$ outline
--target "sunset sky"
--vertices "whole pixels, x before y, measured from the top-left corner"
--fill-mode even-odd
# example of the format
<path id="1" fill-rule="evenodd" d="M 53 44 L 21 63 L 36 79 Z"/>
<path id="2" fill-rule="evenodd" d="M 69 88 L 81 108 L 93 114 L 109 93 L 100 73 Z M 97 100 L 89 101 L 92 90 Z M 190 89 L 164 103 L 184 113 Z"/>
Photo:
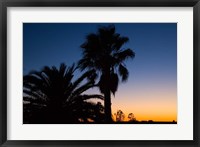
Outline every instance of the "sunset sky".
<path id="1" fill-rule="evenodd" d="M 115 96 L 112 96 L 112 113 L 116 113 L 118 110 L 122 110 L 127 117 L 128 113 L 133 113 L 137 120 L 171 121 L 177 120 L 177 23 L 113 23 L 116 28 L 116 32 L 129 38 L 129 42 L 123 46 L 126 48 L 132 48 L 136 54 L 135 58 L 126 62 L 127 67 L 129 70 L 129 80 L 125 83 L 120 83 L 118 90 Z M 106 23 L 32 23 L 23 23 L 23 71 L 24 75 L 29 73 L 32 70 L 39 70 L 46 65 L 50 66 L 54 65 L 58 67 L 63 62 L 70 66 L 81 58 L 81 50 L 80 46 L 85 40 L 87 34 L 96 32 L 99 26 L 106 26 L 110 24 Z M 91 89 L 89 92 L 95 93 L 100 92 L 96 89 Z"/>

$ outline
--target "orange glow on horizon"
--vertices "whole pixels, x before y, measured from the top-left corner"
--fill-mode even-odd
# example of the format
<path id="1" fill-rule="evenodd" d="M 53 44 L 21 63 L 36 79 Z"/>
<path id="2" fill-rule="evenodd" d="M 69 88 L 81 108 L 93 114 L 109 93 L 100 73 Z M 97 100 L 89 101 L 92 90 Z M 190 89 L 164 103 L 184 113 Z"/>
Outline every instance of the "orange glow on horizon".
<path id="1" fill-rule="evenodd" d="M 157 121 L 166 121 L 168 122 L 177 121 L 177 93 L 176 88 L 168 86 L 166 88 L 158 89 L 158 87 L 154 89 L 152 87 L 148 90 L 145 90 L 145 92 L 141 92 L 141 90 L 137 90 L 132 86 L 130 86 L 126 89 L 122 86 L 119 91 L 115 94 L 115 96 L 112 95 L 111 102 L 113 118 L 115 119 L 114 112 L 115 114 L 118 110 L 122 110 L 125 115 L 125 121 L 128 121 L 128 117 L 127 119 L 129 113 L 133 113 L 137 121 L 146 121 L 150 120 Z M 101 101 L 102 105 L 105 102 Z"/>
<path id="2" fill-rule="evenodd" d="M 150 120 L 157 121 L 177 121 L 177 99 L 176 92 L 163 93 L 161 92 L 162 93 L 147 94 L 149 93 L 143 94 L 136 94 L 132 95 L 125 93 L 127 94 L 119 94 L 114 98 L 112 98 L 112 112 L 113 114 L 117 112 L 117 110 L 122 110 L 125 115 L 125 121 L 129 120 L 127 119 L 129 113 L 133 113 L 137 121 L 146 121 Z M 123 100 L 122 95 L 125 95 Z"/>
<path id="3" fill-rule="evenodd" d="M 169 102 L 162 102 L 164 103 L 159 103 L 152 105 L 150 104 L 152 103 L 144 103 L 140 105 L 141 104 L 135 103 L 135 104 L 133 103 L 131 107 L 130 105 L 132 104 L 120 105 L 120 107 L 116 107 L 120 104 L 116 105 L 113 103 L 112 108 L 112 112 L 113 114 L 117 112 L 118 110 L 122 110 L 125 115 L 125 121 L 127 121 L 129 119 L 127 118 L 129 113 L 133 113 L 136 119 L 136 120 L 141 121 L 146 121 L 150 120 L 157 121 L 177 121 L 177 115 L 176 104 L 177 103 L 173 104 Z"/>

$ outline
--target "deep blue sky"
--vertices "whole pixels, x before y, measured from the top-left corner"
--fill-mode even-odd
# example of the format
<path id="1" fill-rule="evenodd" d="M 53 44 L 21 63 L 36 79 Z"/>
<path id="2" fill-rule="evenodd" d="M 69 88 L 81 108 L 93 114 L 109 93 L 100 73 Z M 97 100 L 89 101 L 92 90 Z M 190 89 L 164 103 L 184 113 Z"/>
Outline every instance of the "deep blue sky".
<path id="1" fill-rule="evenodd" d="M 133 49 L 136 54 L 135 59 L 127 61 L 127 66 L 129 70 L 130 74 L 128 82 L 119 87 L 119 93 L 122 91 L 127 92 L 130 87 L 134 90 L 141 93 L 145 91 L 152 91 L 158 89 L 158 88 L 167 89 L 176 93 L 177 79 L 177 23 L 114 23 L 116 28 L 116 32 L 129 38 L 129 42 L 124 47 Z M 69 65 L 78 61 L 81 57 L 81 51 L 80 46 L 85 40 L 87 34 L 96 32 L 99 26 L 110 25 L 105 23 L 23 23 L 23 71 L 25 75 L 32 70 L 40 70 L 44 66 L 58 65 L 63 62 Z M 145 99 L 145 97 L 140 97 L 140 99 Z M 137 100 L 137 97 L 133 98 Z"/>
<path id="2" fill-rule="evenodd" d="M 90 33 L 96 32 L 99 26 L 109 25 L 107 24 L 101 24 L 93 23 L 91 24 L 79 23 L 24 23 L 23 28 L 23 41 L 24 73 L 28 73 L 31 69 L 39 69 L 43 66 L 48 65 L 58 65 L 62 62 L 71 65 L 71 63 L 76 62 L 81 56 L 81 51 L 80 46 L 85 40 L 85 36 Z M 156 67 L 161 67 L 165 66 L 165 70 L 171 71 L 172 66 L 176 68 L 176 24 L 162 23 L 141 23 L 125 23 L 119 23 L 115 24 L 117 32 L 124 36 L 129 37 L 130 41 L 124 47 L 129 47 L 133 49 L 136 53 L 136 59 L 132 64 L 136 64 L 135 62 L 140 61 L 137 66 L 142 68 L 140 70 L 148 71 Z M 143 65 L 148 64 L 153 66 L 148 66 L 148 68 L 142 69 Z"/>

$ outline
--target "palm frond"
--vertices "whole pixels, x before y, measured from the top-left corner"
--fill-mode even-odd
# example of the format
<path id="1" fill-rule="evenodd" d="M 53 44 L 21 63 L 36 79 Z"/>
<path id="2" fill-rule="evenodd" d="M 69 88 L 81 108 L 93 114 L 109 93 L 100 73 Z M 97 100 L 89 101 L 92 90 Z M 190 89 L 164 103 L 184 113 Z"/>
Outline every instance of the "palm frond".
<path id="1" fill-rule="evenodd" d="M 84 58 L 80 60 L 79 59 L 78 66 L 80 70 L 81 68 L 81 72 L 82 71 L 88 68 L 89 69 L 90 69 L 94 68 L 94 64 L 92 60 L 90 59 L 92 58 L 86 58 L 88 57 Z"/>
<path id="2" fill-rule="evenodd" d="M 113 94 L 114 96 L 115 94 L 116 90 L 117 92 L 118 86 L 118 81 L 119 83 L 118 75 L 115 73 L 111 73 L 110 80 L 110 90 Z"/>
<path id="3" fill-rule="evenodd" d="M 118 35 L 117 33 L 114 37 L 114 43 L 112 47 L 114 49 L 112 50 L 119 51 L 123 45 L 129 41 L 129 38 L 127 37 L 120 37 L 119 33 Z"/>
<path id="4" fill-rule="evenodd" d="M 88 95 L 85 94 L 80 96 L 82 100 L 86 101 L 85 100 L 93 99 L 97 99 L 104 100 L 104 97 L 102 95 L 96 94 L 94 94 L 90 95 L 92 94 Z"/>
<path id="5" fill-rule="evenodd" d="M 130 49 L 124 49 L 126 50 L 119 51 L 115 53 L 113 54 L 115 55 L 113 55 L 118 63 L 120 63 L 130 58 L 134 58 L 135 57 L 135 53 Z"/>
<path id="6" fill-rule="evenodd" d="M 104 74 L 101 75 L 101 76 L 98 84 L 100 92 L 103 93 L 105 93 L 106 89 L 108 86 L 106 88 L 107 83 L 108 84 L 106 80 L 106 78 Z"/>
<path id="7" fill-rule="evenodd" d="M 81 94 L 82 93 L 91 88 L 94 86 L 94 83 L 90 81 L 87 82 L 83 85 L 82 85 L 79 87 L 75 89 L 74 90 L 72 94 L 72 97 L 74 97 Z"/>
<path id="8" fill-rule="evenodd" d="M 129 73 L 126 67 L 121 64 L 120 64 L 118 69 L 119 73 L 122 78 L 122 82 L 125 82 L 128 78 Z"/>
<path id="9" fill-rule="evenodd" d="M 23 102 L 24 101 L 32 103 L 37 103 L 45 105 L 46 103 L 46 99 L 44 98 L 45 99 L 39 98 L 41 99 L 30 97 L 24 96 L 23 98 Z"/>
<path id="10" fill-rule="evenodd" d="M 96 75 L 95 70 L 90 70 L 86 72 L 80 77 L 75 81 L 74 81 L 72 89 L 73 88 L 74 88 L 78 86 L 82 81 L 83 83 L 83 80 L 87 78 L 88 79 L 91 81 L 94 81 L 96 77 Z"/>

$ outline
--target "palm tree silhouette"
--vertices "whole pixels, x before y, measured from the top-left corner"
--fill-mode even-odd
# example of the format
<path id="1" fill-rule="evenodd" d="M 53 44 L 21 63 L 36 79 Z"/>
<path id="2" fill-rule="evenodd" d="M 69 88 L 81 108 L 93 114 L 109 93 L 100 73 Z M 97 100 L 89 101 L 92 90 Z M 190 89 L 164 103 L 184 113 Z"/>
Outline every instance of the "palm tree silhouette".
<path id="1" fill-rule="evenodd" d="M 101 119 L 104 115 L 104 109 L 101 103 L 96 103 L 87 101 L 95 98 L 103 100 L 104 99 L 102 95 L 92 94 L 84 94 L 84 92 L 94 86 L 96 77 L 95 72 L 91 70 L 84 73 L 78 78 L 75 81 L 73 78 L 75 70 L 76 72 L 75 64 L 68 68 L 65 64 L 61 64 L 58 70 L 55 66 L 50 67 L 46 66 L 40 71 L 34 71 L 27 75 L 23 76 L 23 88 L 24 98 L 23 96 L 24 104 L 24 123 L 73 123 L 97 121 L 103 121 Z M 87 81 L 84 84 L 83 81 Z"/>
<path id="2" fill-rule="evenodd" d="M 86 41 L 81 46 L 83 52 L 83 56 L 81 60 L 80 60 L 78 64 L 81 70 L 88 69 L 97 71 L 98 74 L 100 74 L 100 79 L 98 83 L 99 88 L 101 93 L 103 93 L 105 98 L 104 102 L 105 110 L 105 118 L 107 123 L 111 123 L 112 122 L 111 111 L 111 92 L 112 92 L 114 96 L 116 91 L 117 91 L 119 79 L 119 75 L 121 78 L 122 82 L 126 81 L 128 78 L 128 70 L 125 65 L 124 61 L 135 56 L 135 53 L 130 49 L 122 49 L 122 47 L 129 39 L 125 37 L 120 36 L 120 34 L 116 33 L 115 26 L 111 25 L 107 27 L 101 27 L 99 28 L 97 33 L 96 34 L 92 33 L 88 35 L 87 34 Z"/>

